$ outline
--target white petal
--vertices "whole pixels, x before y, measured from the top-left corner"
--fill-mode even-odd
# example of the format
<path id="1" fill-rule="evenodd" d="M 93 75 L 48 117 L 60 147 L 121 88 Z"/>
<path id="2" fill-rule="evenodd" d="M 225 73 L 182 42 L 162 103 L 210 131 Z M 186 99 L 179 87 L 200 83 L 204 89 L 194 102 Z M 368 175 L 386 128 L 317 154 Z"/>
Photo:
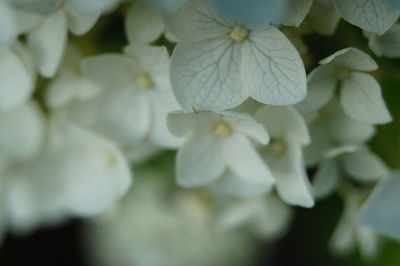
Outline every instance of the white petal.
<path id="1" fill-rule="evenodd" d="M 240 55 L 240 45 L 233 43 L 231 39 L 227 38 L 221 38 L 192 43 L 178 43 L 172 56 L 171 67 L 171 83 L 176 97 L 178 101 L 187 112 L 193 108 L 200 110 L 223 110 L 235 107 L 245 100 L 248 96 L 242 89 L 240 77 Z"/>
<path id="2" fill-rule="evenodd" d="M 132 84 L 135 71 L 134 62 L 126 57 L 122 55 L 116 54 L 102 54 L 104 55 L 95 56 L 86 58 L 81 61 L 81 66 L 86 75 L 100 86 L 104 88 L 112 88 L 121 87 Z"/>
<path id="3" fill-rule="evenodd" d="M 65 0 L 13 0 L 12 3 L 14 6 L 20 9 L 30 12 L 38 14 L 45 15 L 53 13 L 60 8 L 64 4 Z"/>
<path id="4" fill-rule="evenodd" d="M 306 163 L 308 166 L 316 164 L 319 160 L 323 159 L 325 152 L 331 148 L 331 140 L 328 134 L 326 126 L 324 123 L 312 123 L 309 127 L 311 139 L 311 144 L 305 147 L 304 151 L 305 159 Z"/>
<path id="5" fill-rule="evenodd" d="M 25 102 L 30 98 L 33 88 L 33 79 L 20 58 L 19 58 L 9 50 L 0 48 L 0 109 L 8 109 L 21 104 Z"/>
<path id="6" fill-rule="evenodd" d="M 66 207 L 75 213 L 82 215 L 90 215 L 99 213 L 109 206 L 126 192 L 131 183 L 131 174 L 128 165 L 122 155 L 122 154 L 114 144 L 103 138 L 90 132 L 63 121 L 55 121 L 55 127 L 52 132 L 52 139 L 53 143 L 50 147 L 50 154 L 53 154 L 54 162 L 55 174 L 54 178 L 62 182 L 65 189 L 63 194 Z"/>
<path id="7" fill-rule="evenodd" d="M 216 113 L 206 112 L 200 112 L 186 113 L 182 111 L 176 111 L 169 114 L 167 118 L 167 125 L 170 131 L 175 135 L 179 137 L 187 135 L 191 132 L 200 128 L 204 129 L 205 132 L 211 132 L 214 126 L 214 122 L 217 121 L 220 115 Z"/>
<path id="8" fill-rule="evenodd" d="M 220 113 L 224 116 L 221 118 L 231 124 L 235 131 L 239 133 L 247 136 L 259 143 L 264 145 L 269 142 L 269 137 L 268 133 L 265 128 L 261 123 L 258 123 L 256 119 L 248 114 L 226 111 Z"/>
<path id="9" fill-rule="evenodd" d="M 321 65 L 313 70 L 307 77 L 308 81 L 307 95 L 305 99 L 297 104 L 296 106 L 299 110 L 310 111 L 318 110 L 328 103 L 333 97 L 337 83 L 334 73 L 335 73 L 335 67 L 332 65 Z"/>
<path id="10" fill-rule="evenodd" d="M 306 75 L 303 63 L 297 51 L 287 38 L 277 29 L 272 26 L 264 30 L 258 30 L 250 32 L 249 41 L 243 41 L 241 68 L 241 75 L 244 89 L 248 90 L 251 97 L 258 101 L 266 104 L 279 105 L 287 105 L 296 103 L 304 99 L 306 95 Z"/>
<path id="11" fill-rule="evenodd" d="M 37 62 L 40 73 L 45 77 L 52 77 L 56 72 L 63 55 L 65 47 L 67 35 L 67 28 L 65 14 L 61 11 L 59 11 L 45 19 L 40 26 L 30 33 L 28 37 L 28 43 Z"/>
<path id="12" fill-rule="evenodd" d="M 400 177 L 399 172 L 394 172 L 390 178 L 382 180 L 374 190 L 372 194 L 362 208 L 360 215 L 360 222 L 388 236 L 398 239 L 400 239 L 400 230 L 399 226 L 400 222 L 400 210 L 399 206 L 400 198 Z"/>
<path id="13" fill-rule="evenodd" d="M 296 144 L 286 143 L 286 150 L 284 154 L 278 155 L 267 154 L 266 157 L 268 163 L 271 167 L 272 172 L 276 179 L 276 185 L 278 193 L 282 200 L 288 204 L 310 208 L 314 205 L 314 201 L 310 184 L 306 172 L 302 156 L 301 146 Z"/>
<path id="14" fill-rule="evenodd" d="M 164 30 L 164 25 L 162 21 L 158 10 L 143 2 L 139 2 L 132 4 L 125 19 L 125 27 L 127 38 L 130 43 L 151 43 L 157 40 L 161 35 Z"/>
<path id="15" fill-rule="evenodd" d="M 196 0 L 186 5 L 177 12 L 169 13 L 165 13 L 163 17 L 164 22 L 166 25 L 168 30 L 180 41 L 192 42 L 210 39 L 228 35 L 232 29 L 223 22 L 217 19 L 204 4 L 203 1 Z"/>
<path id="16" fill-rule="evenodd" d="M 367 149 L 360 149 L 352 153 L 349 153 L 343 156 L 341 160 L 341 164 L 344 169 L 350 177 L 358 181 L 365 183 L 371 183 L 375 182 L 381 178 L 388 175 L 388 167 L 384 163 L 378 156 Z"/>
<path id="17" fill-rule="evenodd" d="M 98 14 L 90 14 L 82 13 L 82 11 L 69 4 L 65 4 L 65 11 L 68 27 L 71 32 L 76 35 L 82 35 L 91 29 L 97 21 L 100 15 Z"/>
<path id="18" fill-rule="evenodd" d="M 149 137 L 152 141 L 154 143 L 162 147 L 171 148 L 175 148 L 181 145 L 183 139 L 175 136 L 170 132 L 167 126 L 167 114 L 172 111 L 180 108 L 173 96 L 172 92 L 165 92 L 161 91 L 156 93 L 151 93 L 149 100 L 150 101 L 152 116 L 152 124 L 150 130 Z"/>
<path id="19" fill-rule="evenodd" d="M 344 66 L 348 68 L 353 70 L 364 71 L 371 71 L 375 70 L 379 67 L 374 60 L 366 53 L 356 48 L 346 48 L 336 52 L 328 57 L 320 61 L 320 64 L 327 64 L 331 62 L 338 66 Z"/>
<path id="20" fill-rule="evenodd" d="M 395 23 L 399 16 L 399 13 L 393 10 L 389 9 L 386 0 L 369 0 L 359 1 L 337 0 L 332 0 L 338 12 L 344 19 L 353 24 L 367 31 L 375 33 L 382 34 L 385 32 Z"/>
<path id="21" fill-rule="evenodd" d="M 331 195 L 334 191 L 338 182 L 339 178 L 338 173 L 338 169 L 335 160 L 325 160 L 320 164 L 312 184 L 315 199 L 322 199 L 327 197 Z"/>
<path id="22" fill-rule="evenodd" d="M 219 139 L 213 135 L 199 135 L 194 134 L 188 139 L 178 151 L 176 161 L 176 176 L 178 185 L 184 187 L 194 187 L 207 185 L 218 179 L 221 175 L 226 167 L 225 163 L 221 159 L 221 147 Z"/>
<path id="23" fill-rule="evenodd" d="M 285 18 L 281 23 L 287 26 L 293 26 L 298 27 L 302 22 L 310 10 L 311 6 L 312 6 L 313 0 L 289 0 L 288 3 L 288 8 L 287 6 L 288 13 Z"/>
<path id="24" fill-rule="evenodd" d="M 44 119 L 38 107 L 33 103 L 28 103 L 12 110 L 0 112 L 0 126 L 1 130 L 0 139 L 0 156 L 4 156 L 9 159 L 26 159 L 38 153 L 40 149 L 44 135 Z"/>
<path id="25" fill-rule="evenodd" d="M 300 144 L 305 145 L 309 144 L 310 138 L 307 126 L 304 120 L 298 112 L 294 108 L 285 106 L 281 107 L 265 106 L 259 109 L 256 114 L 256 119 L 266 127 L 267 131 L 272 137 L 279 138 L 283 138 Z"/>
<path id="26" fill-rule="evenodd" d="M 269 185 L 262 185 L 259 183 L 253 183 L 249 181 L 237 176 L 229 170 L 227 170 L 211 189 L 219 195 L 226 195 L 244 198 L 251 197 L 255 197 L 260 196 L 266 193 L 270 189 Z"/>
<path id="27" fill-rule="evenodd" d="M 114 7 L 114 6 L 120 2 L 120 0 L 95 0 L 91 1 L 79 0 L 68 0 L 68 3 L 72 5 L 77 9 L 78 9 L 82 12 L 86 13 L 89 15 L 97 15 L 106 11 L 108 11 Z"/>
<path id="28" fill-rule="evenodd" d="M 319 34 L 327 35 L 331 35 L 335 33 L 338 24 L 340 20 L 340 15 L 336 11 L 331 1 L 323 1 L 315 0 L 309 13 L 307 22 L 313 30 Z"/>
<path id="29" fill-rule="evenodd" d="M 4 45 L 4 46 L 8 44 L 16 37 L 17 33 L 17 29 L 15 13 L 13 13 L 13 10 L 5 3 L 1 2 L 0 5 L 0 47 Z"/>
<path id="30" fill-rule="evenodd" d="M 333 101 L 327 107 L 324 111 L 330 120 L 326 126 L 329 132 L 332 132 L 331 136 L 337 143 L 344 144 L 359 144 L 364 142 L 368 140 L 372 137 L 375 132 L 374 126 L 372 125 L 355 120 L 346 114 L 343 109 L 337 101 Z"/>
<path id="31" fill-rule="evenodd" d="M 255 148 L 246 137 L 241 135 L 236 134 L 227 138 L 223 145 L 223 159 L 234 174 L 243 179 L 253 183 L 258 183 L 261 185 L 269 186 L 269 190 L 275 181 L 270 171 L 260 156 L 257 152 Z"/>
<path id="32" fill-rule="evenodd" d="M 398 23 L 397 23 L 389 30 L 384 34 L 382 36 L 376 35 L 372 35 L 369 40 L 369 45 L 373 52 L 379 56 L 384 56 L 392 58 L 395 58 L 400 57 L 400 24 Z"/>
<path id="33" fill-rule="evenodd" d="M 114 90 L 102 94 L 98 100 L 97 108 L 97 118 L 95 123 L 95 127 L 98 131 L 114 140 L 119 144 L 124 145 L 131 145 L 143 139 L 149 131 L 151 120 L 150 114 L 151 115 L 149 98 L 144 93 L 137 92 L 133 89 L 128 87 L 128 88 L 118 90 Z"/>
<path id="34" fill-rule="evenodd" d="M 372 76 L 362 73 L 351 73 L 350 77 L 344 81 L 341 87 L 340 100 L 342 107 L 349 116 L 356 120 L 370 124 L 382 124 L 390 122 L 392 119 L 388 110 L 382 97 L 380 85 Z"/>

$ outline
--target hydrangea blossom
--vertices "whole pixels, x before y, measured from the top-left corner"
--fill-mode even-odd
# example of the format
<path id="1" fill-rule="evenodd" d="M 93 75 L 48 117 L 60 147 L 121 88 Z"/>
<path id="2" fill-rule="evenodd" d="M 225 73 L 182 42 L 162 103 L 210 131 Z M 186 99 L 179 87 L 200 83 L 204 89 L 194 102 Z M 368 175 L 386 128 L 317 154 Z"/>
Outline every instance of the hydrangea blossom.
<path id="1" fill-rule="evenodd" d="M 246 25 L 241 25 L 218 16 L 201 1 L 197 1 L 182 8 L 177 14 L 165 16 L 165 21 L 172 34 L 178 38 L 178 44 L 175 48 L 171 64 L 171 82 L 178 101 L 186 111 L 195 108 L 199 110 L 222 110 L 235 107 L 241 103 L 250 96 L 263 103 L 279 105 L 293 104 L 302 100 L 306 93 L 306 82 L 304 66 L 298 53 L 288 39 L 275 27 L 268 25 L 262 27 L 250 28 Z"/>
<path id="2" fill-rule="evenodd" d="M 332 99 L 336 88 L 340 87 L 340 103 L 347 114 L 354 119 L 364 123 L 375 124 L 383 124 L 391 121 L 391 116 L 383 100 L 379 83 L 371 76 L 361 71 L 372 71 L 378 69 L 375 61 L 367 54 L 355 48 L 347 48 L 337 52 L 321 61 L 321 65 L 313 70 L 308 77 L 309 94 L 306 100 L 299 104 L 298 107 L 305 110 L 316 110 L 322 107 Z"/>
<path id="3" fill-rule="evenodd" d="M 168 115 L 168 126 L 173 133 L 177 136 L 185 136 L 186 139 L 182 147 L 179 148 L 177 156 L 177 182 L 180 186 L 187 187 L 203 186 L 211 183 L 222 177 L 225 171 L 229 169 L 240 178 L 248 182 L 263 185 L 270 187 L 274 182 L 272 175 L 257 152 L 255 147 L 250 140 L 252 140 L 264 145 L 268 143 L 269 137 L 263 126 L 247 115 L 233 112 L 197 112 L 191 113 L 176 112 Z"/>

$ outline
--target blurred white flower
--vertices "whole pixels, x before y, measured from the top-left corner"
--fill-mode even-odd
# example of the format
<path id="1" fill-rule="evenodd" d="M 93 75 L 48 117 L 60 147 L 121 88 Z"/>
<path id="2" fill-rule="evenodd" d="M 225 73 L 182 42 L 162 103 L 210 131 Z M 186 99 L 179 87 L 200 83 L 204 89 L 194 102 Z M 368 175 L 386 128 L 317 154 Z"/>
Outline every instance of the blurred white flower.
<path id="1" fill-rule="evenodd" d="M 274 182 L 273 176 L 258 153 L 252 141 L 262 144 L 267 144 L 269 140 L 268 134 L 262 125 L 258 123 L 249 115 L 225 111 L 216 113 L 210 112 L 199 112 L 191 113 L 175 112 L 168 115 L 168 126 L 172 133 L 178 136 L 185 136 L 186 139 L 182 147 L 178 150 L 176 166 L 176 175 L 177 183 L 183 187 L 189 187 L 204 186 L 213 183 L 224 175 L 224 171 L 230 170 L 238 177 L 247 182 L 266 186 L 268 191 Z"/>
<path id="2" fill-rule="evenodd" d="M 342 215 L 332 236 L 329 244 L 332 251 L 336 254 L 341 255 L 345 255 L 350 253 L 358 246 L 361 255 L 365 260 L 372 259 L 377 255 L 378 249 L 379 239 L 378 235 L 369 228 L 361 225 L 358 223 L 357 216 L 359 209 L 365 197 L 364 193 L 355 190 L 351 190 L 344 193 L 344 207 Z"/>
<path id="3" fill-rule="evenodd" d="M 400 23 L 395 23 L 388 31 L 381 35 L 368 33 L 365 33 L 369 40 L 369 46 L 374 53 L 379 56 L 383 56 L 391 58 L 396 58 L 400 57 Z"/>
<path id="4" fill-rule="evenodd" d="M 281 199 L 288 204 L 292 205 L 296 205 L 304 207 L 311 207 L 315 204 L 306 171 L 302 153 L 302 148 L 310 143 L 310 139 L 306 123 L 298 112 L 294 108 L 288 107 L 279 107 L 263 106 L 256 114 L 256 119 L 265 126 L 271 138 L 270 142 L 261 152 L 271 170 L 276 182 L 277 191 Z"/>
<path id="5" fill-rule="evenodd" d="M 107 54 L 88 58 L 83 60 L 82 65 L 84 72 L 99 86 L 105 89 L 95 100 L 96 116 L 94 124 L 95 129 L 123 146 L 128 147 L 147 139 L 156 145 L 165 148 L 173 148 L 180 145 L 181 139 L 177 138 L 170 133 L 166 124 L 166 116 L 169 112 L 179 109 L 172 92 L 168 74 L 170 60 L 167 50 L 163 47 L 150 46 L 139 44 L 126 46 L 124 55 L 116 54 Z"/>
<path id="6" fill-rule="evenodd" d="M 382 124 L 390 122 L 392 119 L 383 99 L 379 83 L 370 75 L 363 73 L 363 71 L 372 71 L 378 69 L 375 61 L 367 54 L 355 48 L 347 48 L 337 52 L 319 62 L 321 65 L 314 69 L 308 76 L 308 94 L 306 99 L 297 105 L 298 108 L 304 110 L 317 110 L 329 102 L 334 96 L 336 88 L 340 87 L 340 103 L 347 114 L 354 119 L 364 123 L 375 124 Z"/>

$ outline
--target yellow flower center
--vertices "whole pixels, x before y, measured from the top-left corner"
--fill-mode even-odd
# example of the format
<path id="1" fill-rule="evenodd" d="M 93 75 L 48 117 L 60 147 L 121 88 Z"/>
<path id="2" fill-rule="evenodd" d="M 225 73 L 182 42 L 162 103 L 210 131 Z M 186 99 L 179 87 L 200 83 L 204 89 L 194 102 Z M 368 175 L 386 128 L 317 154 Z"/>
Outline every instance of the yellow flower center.
<path id="1" fill-rule="evenodd" d="M 283 139 L 279 138 L 277 139 L 272 139 L 268 145 L 267 148 L 267 152 L 269 152 L 273 154 L 278 156 L 281 155 L 285 153 L 287 148 L 286 145 L 286 144 Z"/>
<path id="2" fill-rule="evenodd" d="M 247 29 L 237 26 L 236 25 L 230 34 L 231 38 L 236 41 L 238 42 L 242 42 L 243 41 L 247 38 L 249 33 Z"/>
<path id="3" fill-rule="evenodd" d="M 340 66 L 336 71 L 335 75 L 338 80 L 342 81 L 348 78 L 348 77 L 350 73 L 349 69 L 348 68 L 344 66 Z"/>
<path id="4" fill-rule="evenodd" d="M 222 121 L 218 121 L 215 126 L 215 134 L 219 137 L 224 137 L 228 136 L 232 133 L 232 129 L 230 125 L 226 122 L 221 120 Z"/>
<path id="5" fill-rule="evenodd" d="M 113 153 L 112 152 L 108 152 L 106 155 L 106 162 L 108 166 L 113 166 L 117 163 L 117 159 Z"/>
<path id="6" fill-rule="evenodd" d="M 138 88 L 147 89 L 152 88 L 154 85 L 154 83 L 151 76 L 148 73 L 144 72 L 139 74 L 135 77 L 135 83 Z"/>

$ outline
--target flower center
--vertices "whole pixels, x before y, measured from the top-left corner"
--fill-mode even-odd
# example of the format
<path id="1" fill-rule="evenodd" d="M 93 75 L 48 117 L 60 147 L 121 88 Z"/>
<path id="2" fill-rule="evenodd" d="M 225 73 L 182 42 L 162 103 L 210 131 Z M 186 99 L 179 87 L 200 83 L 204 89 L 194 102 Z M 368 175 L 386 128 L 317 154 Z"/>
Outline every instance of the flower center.
<path id="1" fill-rule="evenodd" d="M 230 34 L 230 35 L 232 39 L 238 42 L 242 42 L 243 41 L 247 38 L 249 33 L 247 29 L 237 26 L 236 27 L 235 26 Z"/>
<path id="2" fill-rule="evenodd" d="M 275 139 L 272 139 L 268 145 L 267 147 L 267 151 L 275 155 L 280 156 L 278 155 L 282 155 L 286 152 L 287 146 L 286 148 L 286 144 L 283 139 L 279 138 Z"/>
<path id="3" fill-rule="evenodd" d="M 106 155 L 106 162 L 108 166 L 113 166 L 117 163 L 117 159 L 113 153 L 112 152 L 108 152 Z"/>
<path id="4" fill-rule="evenodd" d="M 144 89 L 148 89 L 154 86 L 154 83 L 151 76 L 148 73 L 144 72 L 139 74 L 135 77 L 135 83 L 138 88 Z"/>
<path id="5" fill-rule="evenodd" d="M 343 66 L 340 66 L 336 71 L 335 75 L 338 80 L 342 81 L 348 78 L 348 77 L 350 73 L 350 72 L 347 67 Z"/>
<path id="6" fill-rule="evenodd" d="M 232 129 L 230 125 L 226 122 L 221 120 L 216 123 L 214 130 L 215 130 L 215 134 L 219 137 L 224 137 L 228 136 L 232 133 Z"/>

